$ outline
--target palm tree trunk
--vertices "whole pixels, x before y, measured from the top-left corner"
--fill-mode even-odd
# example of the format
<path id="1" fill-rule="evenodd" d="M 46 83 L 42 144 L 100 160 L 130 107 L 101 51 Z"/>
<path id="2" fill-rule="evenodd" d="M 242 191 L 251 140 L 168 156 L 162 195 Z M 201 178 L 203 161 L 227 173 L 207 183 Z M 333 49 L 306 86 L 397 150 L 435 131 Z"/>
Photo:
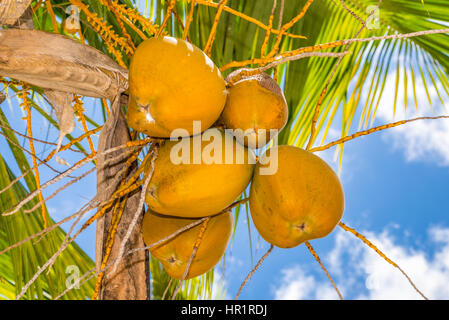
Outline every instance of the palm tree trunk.
<path id="1" fill-rule="evenodd" d="M 99 299 L 110 300 L 147 300 L 150 296 L 149 287 L 149 264 L 148 253 L 142 250 L 123 257 L 115 273 L 111 274 L 112 268 L 107 269 L 101 285 Z M 98 144 L 98 153 L 116 146 L 122 145 L 131 140 L 128 128 L 118 102 L 113 104 L 112 110 L 101 132 Z M 105 160 L 118 155 L 118 153 L 113 153 L 98 159 L 97 168 L 97 195 L 100 202 L 108 199 L 118 186 L 121 179 L 113 179 L 116 173 L 125 166 L 125 160 L 102 168 Z M 140 189 L 130 195 L 118 226 L 113 245 L 108 261 L 112 261 L 118 256 L 121 244 L 130 223 L 137 210 L 141 191 Z M 108 230 L 111 224 L 112 214 L 112 208 L 101 218 L 97 222 L 96 261 L 98 269 L 103 259 Z M 125 252 L 135 248 L 145 247 L 139 222 L 127 243 Z M 138 165 L 134 163 L 129 174 L 134 173 Z M 116 186 L 110 186 L 117 180 Z M 110 187 L 107 193 L 105 187 Z"/>

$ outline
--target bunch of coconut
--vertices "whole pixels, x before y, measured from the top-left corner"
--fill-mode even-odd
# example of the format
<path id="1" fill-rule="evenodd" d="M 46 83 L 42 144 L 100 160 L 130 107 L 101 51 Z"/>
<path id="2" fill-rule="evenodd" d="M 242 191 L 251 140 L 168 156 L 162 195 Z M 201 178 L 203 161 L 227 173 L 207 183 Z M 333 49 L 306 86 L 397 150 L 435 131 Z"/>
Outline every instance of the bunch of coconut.
<path id="1" fill-rule="evenodd" d="M 287 125 L 288 109 L 282 90 L 267 73 L 255 73 L 248 69 L 237 70 L 224 79 L 214 62 L 197 47 L 183 40 L 170 37 L 155 37 L 144 41 L 137 49 L 132 59 L 129 74 L 129 101 L 127 119 L 130 127 L 149 136 L 163 139 L 154 162 L 144 163 L 146 176 L 152 172 L 152 178 L 147 188 L 145 201 L 148 207 L 143 219 L 142 232 L 146 246 L 151 245 L 205 217 L 209 219 L 193 260 L 189 262 L 203 224 L 181 232 L 177 236 L 150 249 L 151 254 L 158 259 L 171 278 L 182 279 L 188 266 L 187 279 L 203 274 L 215 266 L 225 253 L 233 228 L 233 216 L 229 208 L 251 184 L 249 201 L 253 222 L 262 237 L 271 244 L 284 248 L 294 247 L 308 240 L 323 237 L 330 233 L 342 217 L 344 205 L 343 191 L 337 176 L 323 160 L 311 153 L 292 146 L 265 147 Z M 258 158 L 255 153 L 257 149 L 265 150 Z"/>

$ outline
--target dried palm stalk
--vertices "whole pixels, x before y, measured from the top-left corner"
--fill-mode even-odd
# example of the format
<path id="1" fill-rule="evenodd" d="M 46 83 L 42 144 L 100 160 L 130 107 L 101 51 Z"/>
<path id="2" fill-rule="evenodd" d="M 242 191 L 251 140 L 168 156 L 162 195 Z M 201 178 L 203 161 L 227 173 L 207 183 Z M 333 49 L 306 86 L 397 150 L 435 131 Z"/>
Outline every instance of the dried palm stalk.
<path id="1" fill-rule="evenodd" d="M 0 25 L 14 25 L 19 18 L 24 14 L 25 10 L 30 6 L 31 0 L 0 0 Z"/>
<path id="2" fill-rule="evenodd" d="M 105 54 L 96 49 L 78 42 L 62 35 L 35 30 L 6 29 L 0 31 L 0 75 L 23 81 L 38 87 L 72 93 L 99 98 L 106 98 L 112 100 L 120 93 L 125 91 L 128 86 L 128 75 L 127 70 L 121 67 Z"/>
<path id="3" fill-rule="evenodd" d="M 59 130 L 59 136 L 57 144 L 57 153 L 60 150 L 64 136 L 72 132 L 75 126 L 74 111 L 72 107 L 72 103 L 73 95 L 70 93 L 49 89 L 45 89 L 44 93 L 47 98 L 55 111 L 56 116 L 58 120 Z M 56 160 L 59 164 L 64 165 L 69 165 L 65 159 L 56 156 Z"/>
<path id="4" fill-rule="evenodd" d="M 101 285 L 99 299 L 106 300 L 149 300 L 149 266 L 148 255 L 146 251 L 138 251 L 123 258 L 120 263 L 115 273 L 111 270 L 107 271 Z M 128 127 L 117 100 L 112 104 L 112 110 L 101 132 L 98 144 L 98 154 L 102 152 L 131 141 Z M 106 166 L 103 164 L 111 157 L 117 156 L 116 152 L 111 154 L 99 157 L 98 162 L 97 181 L 97 198 L 100 202 L 109 199 L 119 186 L 113 177 L 127 167 L 126 159 L 120 163 Z M 142 190 L 138 189 L 129 195 L 118 225 L 109 257 L 109 262 L 119 257 L 121 245 L 128 231 L 128 227 L 132 221 L 138 208 Z M 111 207 L 97 222 L 96 256 L 97 268 L 99 270 L 104 257 L 107 244 L 108 233 L 113 222 L 113 211 Z M 145 246 L 140 228 L 134 228 L 126 246 L 127 251 L 134 248 L 140 248 Z M 138 162 L 134 161 L 127 175 L 132 176 L 136 171 Z M 141 215 L 138 224 L 144 216 Z"/>

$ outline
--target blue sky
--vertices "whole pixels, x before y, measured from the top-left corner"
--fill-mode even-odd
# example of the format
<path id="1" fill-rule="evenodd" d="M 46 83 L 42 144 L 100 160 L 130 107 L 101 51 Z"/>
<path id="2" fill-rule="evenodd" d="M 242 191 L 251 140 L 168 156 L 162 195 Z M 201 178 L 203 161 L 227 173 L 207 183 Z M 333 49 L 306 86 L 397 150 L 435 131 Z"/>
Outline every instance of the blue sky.
<path id="1" fill-rule="evenodd" d="M 426 281 L 432 281 L 431 276 L 414 271 L 415 266 L 408 261 L 417 255 L 423 254 L 430 268 L 437 267 L 434 260 L 436 255 L 448 249 L 448 243 L 435 241 L 429 231 L 448 230 L 447 182 L 449 177 L 449 168 L 426 163 L 405 161 L 403 153 L 399 150 L 394 150 L 388 142 L 391 138 L 391 131 L 370 136 L 348 144 L 345 148 L 345 163 L 343 168 L 342 177 L 346 200 L 346 209 L 342 221 L 364 234 L 379 247 L 385 246 L 384 253 L 397 263 L 424 289 Z M 375 294 L 369 289 L 372 279 L 385 286 L 378 289 L 386 292 L 376 298 L 384 297 L 395 298 L 387 293 L 391 288 L 384 281 L 385 276 L 397 278 L 401 290 L 395 290 L 398 298 L 419 298 L 397 270 L 361 244 L 353 235 L 342 231 L 337 228 L 328 238 L 310 241 L 342 292 L 345 298 L 354 299 Z M 271 299 L 276 297 L 291 298 L 338 298 L 332 290 L 326 277 L 304 245 L 294 249 L 275 249 L 256 273 L 241 295 L 241 299 Z M 243 230 L 235 240 L 233 256 L 237 261 L 234 269 L 230 268 L 229 294 L 238 291 L 239 282 L 247 275 L 241 271 L 252 262 L 247 257 L 250 249 L 239 244 L 247 242 L 247 236 Z M 446 261 L 446 267 L 442 269 L 447 285 L 449 256 L 445 254 L 439 262 Z M 449 298 L 447 289 L 444 296 L 429 290 L 429 298 Z M 261 247 L 256 255 L 258 260 L 269 246 L 261 240 Z M 383 275 L 368 264 L 375 264 L 380 270 L 386 269 Z M 297 286 L 287 284 L 298 280 Z M 404 254 L 396 251 L 404 250 Z M 283 287 L 283 293 L 278 291 Z"/>
<path id="2" fill-rule="evenodd" d="M 340 176 L 345 191 L 346 207 L 342 221 L 362 233 L 395 262 L 410 276 L 420 290 L 431 299 L 448 299 L 449 265 L 449 206 L 447 202 L 449 170 L 449 125 L 447 120 L 431 120 L 411 123 L 398 128 L 372 134 L 349 142 L 345 145 L 342 169 Z M 311 242 L 346 299 L 421 299 L 398 270 L 384 260 L 351 234 L 337 228 L 330 236 Z M 295 249 L 275 249 L 255 274 L 241 295 L 241 299 L 338 299 L 325 274 L 303 244 Z M 419 112 L 410 108 L 406 113 L 402 107 L 393 118 L 392 109 L 394 94 L 394 75 L 388 78 L 387 87 L 375 125 L 418 116 L 447 114 L 441 104 L 437 102 L 436 92 L 432 90 L 433 112 L 424 98 L 424 88 L 418 84 Z M 244 228 L 240 228 L 231 259 L 235 265 L 228 266 L 226 281 L 230 297 L 234 296 L 247 273 L 242 271 L 251 264 L 248 246 L 241 245 L 249 238 Z M 317 153 L 338 171 L 333 150 Z M 269 247 L 263 240 L 258 240 L 260 244 L 253 265 Z M 399 101 L 403 101 L 403 92 L 399 91 Z M 327 140 L 333 140 L 337 131 L 332 134 Z"/>

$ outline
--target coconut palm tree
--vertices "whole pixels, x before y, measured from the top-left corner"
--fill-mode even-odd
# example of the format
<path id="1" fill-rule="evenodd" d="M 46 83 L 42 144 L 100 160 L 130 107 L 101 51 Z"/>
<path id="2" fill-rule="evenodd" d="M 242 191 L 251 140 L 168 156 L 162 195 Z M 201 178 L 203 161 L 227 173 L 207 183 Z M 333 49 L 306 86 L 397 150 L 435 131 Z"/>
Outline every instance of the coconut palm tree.
<path id="1" fill-rule="evenodd" d="M 138 227 L 141 220 L 144 181 L 140 177 L 140 163 L 151 158 L 159 142 L 128 129 L 124 116 L 127 103 L 128 67 L 134 51 L 142 41 L 153 36 L 168 35 L 186 39 L 205 51 L 221 69 L 224 76 L 239 67 L 262 68 L 282 86 L 289 108 L 288 124 L 279 136 L 279 143 L 315 150 L 337 145 L 342 152 L 344 143 L 355 137 L 402 124 L 397 122 L 371 130 L 389 75 L 396 74 L 396 93 L 403 88 L 417 104 L 415 80 L 420 78 L 427 91 L 433 86 L 440 98 L 449 94 L 449 40 L 448 35 L 449 9 L 443 0 L 220 0 L 150 0 L 144 1 L 122 0 L 0 0 L 0 80 L 4 87 L 0 94 L 0 129 L 3 141 L 0 162 L 0 297 L 8 299 L 143 299 L 169 297 L 192 299 L 211 297 L 213 270 L 202 276 L 185 282 L 170 279 L 156 259 L 149 257 Z M 78 231 L 61 229 L 62 221 L 54 221 L 50 216 L 43 190 L 47 184 L 61 180 L 68 184 L 82 184 L 84 176 L 91 172 L 97 173 L 97 195 L 66 220 L 78 223 L 86 213 L 94 212 Z M 94 221 L 97 227 L 95 263 L 73 240 Z M 52 142 L 33 136 L 32 113 L 60 131 L 58 142 Z M 6 102 L 16 98 L 20 102 L 27 128 L 26 134 L 17 131 L 7 117 Z M 320 148 L 334 121 L 341 121 L 341 140 Z M 65 150 L 80 155 L 75 165 L 68 168 L 59 152 Z M 35 143 L 54 147 L 44 160 L 35 150 Z M 87 116 L 86 108 L 101 109 L 103 124 Z M 41 181 L 39 172 L 44 166 L 55 174 L 48 182 Z M 85 132 L 77 137 L 71 135 L 76 121 Z M 237 202 L 235 221 L 248 208 Z M 91 169 L 78 176 L 72 175 L 81 167 Z M 394 113 L 398 103 L 397 94 L 390 107 Z M 61 164 L 57 168 L 52 165 L 51 158 Z M 360 132 L 351 137 L 354 126 Z M 70 266 L 77 266 L 75 274 Z"/>

